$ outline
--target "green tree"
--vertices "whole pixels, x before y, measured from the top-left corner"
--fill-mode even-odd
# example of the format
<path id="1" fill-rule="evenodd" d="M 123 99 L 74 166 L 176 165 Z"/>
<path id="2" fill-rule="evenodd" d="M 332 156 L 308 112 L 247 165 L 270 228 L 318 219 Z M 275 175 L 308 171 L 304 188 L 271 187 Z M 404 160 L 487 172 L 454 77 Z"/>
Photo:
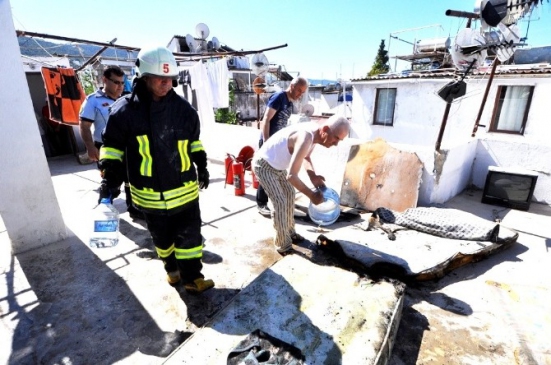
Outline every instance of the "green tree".
<path id="1" fill-rule="evenodd" d="M 385 41 L 382 39 L 372 68 L 367 75 L 368 77 L 376 75 L 383 73 L 387 73 L 389 70 L 388 60 L 389 62 L 388 52 L 385 48 Z"/>

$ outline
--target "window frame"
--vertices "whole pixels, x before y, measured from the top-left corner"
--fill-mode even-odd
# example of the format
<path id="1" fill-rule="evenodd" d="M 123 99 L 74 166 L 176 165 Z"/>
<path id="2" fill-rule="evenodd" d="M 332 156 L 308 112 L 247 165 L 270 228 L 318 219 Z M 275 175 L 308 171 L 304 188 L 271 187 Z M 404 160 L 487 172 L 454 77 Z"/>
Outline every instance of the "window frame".
<path id="1" fill-rule="evenodd" d="M 489 132 L 498 133 L 512 134 L 519 135 L 524 135 L 524 134 L 531 105 L 531 101 L 534 93 L 535 87 L 534 85 L 498 85 L 495 100 L 490 123 Z M 499 117 L 500 117 L 507 90 L 507 88 L 513 88 L 516 87 L 529 87 L 529 95 L 527 99 L 523 116 L 522 122 L 518 131 L 499 129 Z"/>
<path id="2" fill-rule="evenodd" d="M 395 111 L 397 94 L 397 88 L 385 87 L 387 88 L 376 88 L 376 92 L 373 116 L 373 125 L 389 126 L 393 126 L 394 124 Z M 378 121 L 379 108 L 380 92 L 382 90 L 393 90 L 394 92 L 394 103 L 392 106 L 392 114 L 390 119 L 390 123 L 387 123 Z"/>

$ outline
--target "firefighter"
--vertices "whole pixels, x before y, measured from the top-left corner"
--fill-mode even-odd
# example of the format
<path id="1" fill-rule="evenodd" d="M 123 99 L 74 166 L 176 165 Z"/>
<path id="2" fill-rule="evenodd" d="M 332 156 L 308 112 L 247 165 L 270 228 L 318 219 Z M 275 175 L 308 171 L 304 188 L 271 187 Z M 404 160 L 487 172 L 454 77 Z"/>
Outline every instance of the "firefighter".
<path id="1" fill-rule="evenodd" d="M 159 258 L 163 261 L 168 283 L 174 287 L 181 282 L 187 292 L 200 293 L 215 286 L 213 281 L 202 275 L 202 250 L 201 219 L 199 201 L 199 189 L 206 189 L 209 184 L 209 174 L 207 168 L 207 156 L 200 139 L 200 123 L 197 111 L 182 97 L 173 90 L 177 83 L 178 70 L 176 61 L 171 51 L 164 47 L 140 50 L 136 62 L 139 74 L 131 94 L 122 97 L 114 103 L 104 132 L 99 162 L 103 177 L 100 188 L 100 198 L 117 196 L 125 173 L 124 157 L 126 161 L 131 194 L 134 204 L 143 214 Z"/>

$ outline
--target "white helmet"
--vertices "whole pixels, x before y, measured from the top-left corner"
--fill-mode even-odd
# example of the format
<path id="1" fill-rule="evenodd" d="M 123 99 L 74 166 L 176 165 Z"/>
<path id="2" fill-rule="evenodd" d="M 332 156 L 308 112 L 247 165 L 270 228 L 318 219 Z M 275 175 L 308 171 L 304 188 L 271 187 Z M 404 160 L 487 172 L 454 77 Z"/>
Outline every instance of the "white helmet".
<path id="1" fill-rule="evenodd" d="M 169 77 L 176 78 L 178 75 L 177 63 L 173 54 L 170 50 L 165 47 L 155 47 L 157 48 L 142 49 L 138 54 L 136 62 L 136 66 L 138 67 L 139 77 L 150 75 Z"/>

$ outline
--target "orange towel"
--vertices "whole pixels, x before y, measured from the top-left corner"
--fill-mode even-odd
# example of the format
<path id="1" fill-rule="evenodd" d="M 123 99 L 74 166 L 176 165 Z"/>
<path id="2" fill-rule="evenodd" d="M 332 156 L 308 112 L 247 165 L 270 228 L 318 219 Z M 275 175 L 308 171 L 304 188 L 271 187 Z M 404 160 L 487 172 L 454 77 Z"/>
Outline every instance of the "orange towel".
<path id="1" fill-rule="evenodd" d="M 85 99 L 85 94 L 81 85 L 76 76 L 74 69 L 70 68 L 58 68 L 42 67 L 42 74 L 46 90 L 50 115 L 50 119 L 63 124 L 70 125 L 79 125 L 79 112 L 82 104 Z"/>

